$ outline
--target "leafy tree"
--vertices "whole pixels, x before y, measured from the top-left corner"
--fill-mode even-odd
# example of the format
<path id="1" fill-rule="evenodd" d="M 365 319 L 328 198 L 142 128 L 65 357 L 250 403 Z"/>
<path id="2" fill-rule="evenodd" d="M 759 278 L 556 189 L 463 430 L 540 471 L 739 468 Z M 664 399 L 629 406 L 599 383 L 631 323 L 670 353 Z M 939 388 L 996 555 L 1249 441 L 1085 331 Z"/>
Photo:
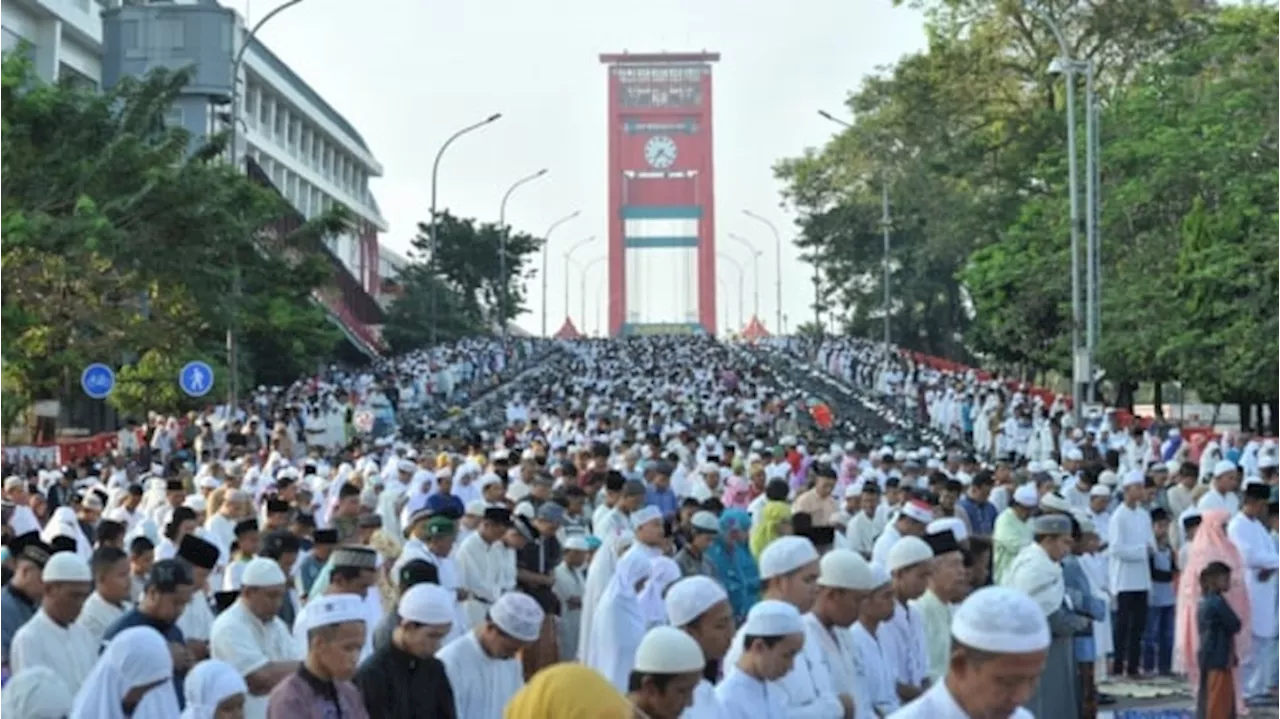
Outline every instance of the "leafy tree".
<path id="1" fill-rule="evenodd" d="M 431 345 L 433 325 L 437 341 L 453 341 L 466 336 L 486 333 L 483 318 L 467 312 L 459 295 L 432 276 L 426 264 L 418 262 L 410 265 L 401 271 L 400 278 L 403 292 L 390 307 L 383 330 L 383 336 L 394 352 L 404 352 Z M 433 292 L 435 296 L 435 313 L 433 314 Z"/>
<path id="2" fill-rule="evenodd" d="M 176 379 L 182 367 L 193 358 L 179 358 L 159 350 L 149 350 L 135 362 L 123 367 L 117 375 L 117 385 L 106 401 L 123 416 L 145 417 L 148 411 L 160 409 L 173 412 L 199 408 L 206 403 L 206 398 L 190 398 L 179 388 Z M 226 366 L 211 356 L 195 358 L 205 360 L 214 369 L 214 387 L 225 387 L 228 380 Z"/>

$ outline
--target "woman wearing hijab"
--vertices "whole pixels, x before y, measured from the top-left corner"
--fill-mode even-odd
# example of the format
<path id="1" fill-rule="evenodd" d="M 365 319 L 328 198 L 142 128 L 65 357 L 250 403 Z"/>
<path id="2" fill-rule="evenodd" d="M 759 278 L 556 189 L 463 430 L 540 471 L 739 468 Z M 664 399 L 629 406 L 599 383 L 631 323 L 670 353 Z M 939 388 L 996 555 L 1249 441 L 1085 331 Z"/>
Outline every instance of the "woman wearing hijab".
<path id="1" fill-rule="evenodd" d="M 634 711 L 627 699 L 596 671 L 577 663 L 560 663 L 542 670 L 511 699 L 504 711 L 504 719 L 631 719 Z"/>
<path id="2" fill-rule="evenodd" d="M 180 715 L 177 697 L 172 685 L 173 663 L 168 646 L 163 636 L 153 628 L 140 626 L 126 629 L 116 635 L 103 652 L 94 668 L 76 695 L 69 719 L 172 719 Z"/>
<path id="3" fill-rule="evenodd" d="M 75 541 L 75 552 L 79 557 L 87 562 L 91 557 L 93 552 L 93 546 L 81 526 L 73 509 L 64 506 L 56 509 L 45 526 L 41 533 L 41 540 L 50 545 L 56 537 L 65 536 Z"/>
<path id="4" fill-rule="evenodd" d="M 582 658 L 586 656 L 591 643 L 591 637 L 594 626 L 593 618 L 602 596 L 613 576 L 620 556 L 634 543 L 634 535 L 628 531 L 615 536 L 602 537 L 602 543 L 597 549 L 589 565 L 584 590 L 577 651 L 576 657 Z"/>
<path id="5" fill-rule="evenodd" d="M 585 663 L 602 674 L 620 691 L 627 691 L 636 651 L 647 629 L 645 611 L 640 598 L 641 584 L 650 576 L 651 558 L 641 547 L 633 547 L 620 560 L 593 616 L 593 635 L 584 658 Z"/>
<path id="6" fill-rule="evenodd" d="M 229 719 L 233 717 L 243 717 L 243 709 L 248 690 L 246 683 L 238 671 L 228 663 L 218 660 L 205 660 L 196 665 L 186 676 L 184 686 L 186 706 L 179 719 Z"/>
<path id="7" fill-rule="evenodd" d="M 715 571 L 716 577 L 724 587 L 729 596 L 735 619 L 739 624 L 745 620 L 746 614 L 759 597 L 760 588 L 759 573 L 756 561 L 748 549 L 746 538 L 751 526 L 750 514 L 743 509 L 725 509 L 720 519 L 720 533 L 708 549 L 707 556 Z"/>
<path id="8" fill-rule="evenodd" d="M 0 696 L 0 715 L 25 719 L 64 719 L 72 709 L 72 693 L 55 671 L 45 666 L 34 666 L 17 673 L 9 680 Z"/>
<path id="9" fill-rule="evenodd" d="M 1179 581 L 1175 628 L 1174 671 L 1186 673 L 1193 695 L 1200 685 L 1197 651 L 1200 644 L 1196 614 L 1202 594 L 1199 573 L 1212 562 L 1221 562 L 1231 569 L 1231 586 L 1223 595 L 1243 626 L 1250 626 L 1251 617 L 1249 597 L 1244 582 L 1245 565 L 1239 551 L 1227 535 L 1226 526 L 1231 516 L 1224 510 L 1209 510 L 1202 513 L 1202 521 L 1191 543 L 1186 564 L 1182 569 Z M 1249 657 L 1250 632 L 1245 631 L 1235 635 L 1234 651 L 1237 658 Z M 1243 716 L 1246 712 L 1241 673 L 1236 673 L 1237 714 Z"/>
<path id="10" fill-rule="evenodd" d="M 643 608 L 646 625 L 646 629 L 667 624 L 666 606 L 664 598 L 666 591 L 672 583 L 681 578 L 682 572 L 676 561 L 664 556 L 652 558 L 650 566 L 649 577 L 640 595 L 640 601 Z"/>
<path id="11" fill-rule="evenodd" d="M 777 500 L 771 496 L 762 509 L 759 523 L 751 529 L 750 540 L 750 549 L 754 558 L 758 560 L 765 547 L 775 539 L 789 533 L 789 525 L 792 514 L 791 505 L 784 500 Z"/>

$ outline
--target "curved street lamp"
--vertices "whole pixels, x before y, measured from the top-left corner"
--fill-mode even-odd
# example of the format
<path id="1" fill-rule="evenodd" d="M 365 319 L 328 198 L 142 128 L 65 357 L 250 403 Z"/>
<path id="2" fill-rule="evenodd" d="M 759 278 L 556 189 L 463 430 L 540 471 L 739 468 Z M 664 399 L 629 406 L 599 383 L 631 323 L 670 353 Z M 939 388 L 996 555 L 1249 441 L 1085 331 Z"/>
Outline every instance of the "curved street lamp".
<path id="1" fill-rule="evenodd" d="M 511 196 L 519 187 L 543 177 L 548 173 L 548 169 L 543 168 L 514 182 L 505 192 L 500 205 L 499 230 L 500 234 L 499 261 L 499 281 L 501 281 L 498 318 L 501 325 L 501 337 L 505 343 L 508 336 L 508 322 L 504 314 L 507 309 L 508 293 L 508 282 L 506 274 L 507 256 L 507 244 L 509 233 L 505 218 L 507 203 Z"/>
<path id="2" fill-rule="evenodd" d="M 564 313 L 566 319 L 570 319 L 569 297 L 570 289 L 570 267 L 573 263 L 572 258 L 573 253 L 578 249 L 595 241 L 596 236 L 592 235 L 571 246 L 564 254 L 565 269 L 564 280 Z M 582 317 L 579 321 L 585 321 Z"/>
<path id="3" fill-rule="evenodd" d="M 547 274 L 550 237 L 556 228 L 580 215 L 580 210 L 575 211 L 553 222 L 544 234 L 541 256 L 542 265 L 541 270 L 541 336 L 548 337 L 548 308 L 547 304 L 548 298 L 548 278 Z"/>
<path id="4" fill-rule="evenodd" d="M 776 260 L 776 322 L 775 326 L 781 330 L 783 320 L 782 315 L 782 283 L 781 279 L 782 259 L 782 244 L 781 237 L 776 227 L 772 222 L 748 209 L 744 209 L 743 214 L 765 225 L 771 231 L 775 238 Z"/>
<path id="5" fill-rule="evenodd" d="M 734 258 L 722 252 L 717 254 L 717 259 L 722 260 L 728 263 L 737 270 L 738 276 L 738 328 L 744 327 L 744 306 L 745 278 L 744 265 Z"/>
<path id="6" fill-rule="evenodd" d="M 592 260 L 581 266 L 580 293 L 580 320 L 585 326 L 586 316 L 586 285 L 590 270 L 606 260 L 608 256 L 600 256 Z"/>
<path id="7" fill-rule="evenodd" d="M 753 316 L 759 318 L 760 309 L 759 304 L 760 275 L 759 270 L 759 261 L 763 253 L 755 247 L 754 243 L 742 236 L 729 232 L 728 237 L 733 240 L 742 244 L 748 248 L 751 254 L 752 260 L 753 292 Z"/>

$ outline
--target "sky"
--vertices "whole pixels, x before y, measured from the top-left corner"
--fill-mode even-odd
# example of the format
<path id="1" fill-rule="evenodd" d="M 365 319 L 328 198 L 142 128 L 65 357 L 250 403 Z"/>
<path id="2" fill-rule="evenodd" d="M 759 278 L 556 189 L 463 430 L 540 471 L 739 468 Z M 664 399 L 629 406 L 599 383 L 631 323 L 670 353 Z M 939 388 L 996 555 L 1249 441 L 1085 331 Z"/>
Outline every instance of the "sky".
<path id="1" fill-rule="evenodd" d="M 559 227 L 550 239 L 548 325 L 553 333 L 563 320 L 564 250 L 593 234 L 602 239 L 574 255 L 583 263 L 602 253 L 607 232 L 607 74 L 597 55 L 608 52 L 710 51 L 722 54 L 713 71 L 717 249 L 746 265 L 745 317 L 751 314 L 753 281 L 748 250 L 726 237 L 731 232 L 747 237 L 761 250 L 760 311 L 767 327 L 776 329 L 774 240 L 766 227 L 742 215 L 744 207 L 770 219 L 783 235 L 783 310 L 790 328 L 811 317 L 811 267 L 796 259 L 794 215 L 782 207 L 781 184 L 772 176 L 773 163 L 824 143 L 839 128 L 816 114 L 820 108 L 844 117 L 844 99 L 868 75 L 925 45 L 922 16 L 889 0 L 802 0 L 795 2 L 708 0 L 651 0 L 628 3 L 594 0 L 468 0 L 462 3 L 433 0 L 306 0 L 275 17 L 258 36 L 357 128 L 385 169 L 370 185 L 390 226 L 379 242 L 405 254 L 419 222 L 428 216 L 432 162 L 441 143 L 458 129 L 500 111 L 503 119 L 454 143 L 441 163 L 437 203 L 454 214 L 496 222 L 503 193 L 515 180 L 546 167 L 549 173 L 514 193 L 506 217 L 513 229 L 541 236 L 555 220 L 579 209 L 580 217 Z M 737 271 L 722 261 L 717 302 L 735 324 L 739 316 Z M 528 312 L 517 323 L 534 334 L 541 330 L 542 288 L 536 279 L 529 289 Z M 281 0 L 222 0 L 255 23 Z M 570 309 L 577 323 L 581 305 L 579 273 L 570 272 Z M 588 281 L 585 330 L 596 330 L 594 278 Z"/>

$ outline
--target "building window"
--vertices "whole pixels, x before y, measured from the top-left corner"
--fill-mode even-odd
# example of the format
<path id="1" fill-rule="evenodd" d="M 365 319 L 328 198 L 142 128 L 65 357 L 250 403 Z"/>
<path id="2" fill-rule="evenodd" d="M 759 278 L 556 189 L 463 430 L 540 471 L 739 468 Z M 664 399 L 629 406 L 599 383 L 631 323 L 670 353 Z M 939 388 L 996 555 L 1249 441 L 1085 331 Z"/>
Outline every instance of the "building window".
<path id="1" fill-rule="evenodd" d="M 270 118 L 270 109 L 271 101 L 269 97 L 263 96 L 262 97 L 260 92 L 260 102 L 258 110 L 259 123 L 264 127 L 269 126 Z"/>
<path id="2" fill-rule="evenodd" d="M 167 128 L 180 128 L 184 126 L 184 109 L 180 106 L 171 106 L 165 114 L 164 123 Z"/>
<path id="3" fill-rule="evenodd" d="M 185 49 L 185 25 L 182 19 L 164 18 L 156 18 L 151 25 L 152 34 L 151 38 L 153 49 L 159 53 L 170 54 L 181 51 Z"/>
<path id="4" fill-rule="evenodd" d="M 255 87 L 248 89 L 243 96 L 244 100 L 244 109 L 243 113 L 247 118 L 250 125 L 257 125 L 257 115 L 260 102 L 260 91 Z"/>
<path id="5" fill-rule="evenodd" d="M 285 107 L 277 106 L 273 128 L 273 136 L 277 143 L 283 144 L 285 137 L 285 127 L 289 117 L 289 113 Z"/>

